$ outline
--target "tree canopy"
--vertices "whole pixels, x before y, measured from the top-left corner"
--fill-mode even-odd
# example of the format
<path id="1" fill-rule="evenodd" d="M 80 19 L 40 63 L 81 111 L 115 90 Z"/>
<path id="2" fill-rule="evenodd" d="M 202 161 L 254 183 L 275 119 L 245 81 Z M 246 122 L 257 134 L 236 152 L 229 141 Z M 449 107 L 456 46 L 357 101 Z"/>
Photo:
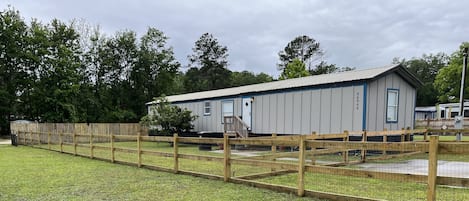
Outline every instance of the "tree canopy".
<path id="1" fill-rule="evenodd" d="M 433 105 L 438 102 L 438 93 L 435 93 L 436 90 L 434 86 L 434 82 L 439 70 L 446 66 L 449 58 L 446 54 L 442 53 L 435 54 L 424 54 L 419 58 L 412 58 L 408 60 L 395 58 L 393 63 L 399 63 L 405 67 L 416 76 L 419 80 L 423 82 L 423 86 L 417 89 L 417 100 L 416 104 L 419 106 L 426 106 Z"/>
<path id="2" fill-rule="evenodd" d="M 327 62 L 323 60 L 324 52 L 321 48 L 319 42 L 312 38 L 306 35 L 302 35 L 295 38 L 287 44 L 283 50 L 278 53 L 280 61 L 278 65 L 278 69 L 282 71 L 280 79 L 287 79 L 297 77 L 308 76 L 305 74 L 311 75 L 315 75 L 326 74 L 345 71 L 353 70 L 356 68 L 346 67 L 338 67 L 334 64 L 327 64 Z M 297 66 L 296 70 L 292 71 L 292 69 L 287 69 L 289 64 L 290 64 L 296 61 L 294 60 L 298 60 L 305 65 L 306 73 L 301 70 L 298 65 L 300 63 L 296 62 L 295 66 Z M 288 77 L 289 74 L 294 77 Z M 291 74 L 295 72 L 298 74 Z"/>
<path id="3" fill-rule="evenodd" d="M 217 39 L 213 37 L 213 35 L 208 33 L 204 33 L 195 43 L 193 50 L 193 54 L 188 56 L 190 62 L 189 65 L 190 69 L 189 70 L 191 75 L 195 75 L 185 81 L 185 86 L 189 87 L 193 83 L 200 86 L 205 86 L 201 89 L 196 87 L 196 90 L 209 90 L 216 89 L 225 88 L 230 86 L 230 80 L 226 78 L 230 78 L 231 71 L 227 69 L 228 63 L 227 59 L 228 55 L 228 50 L 226 46 L 220 45 Z"/>
<path id="4" fill-rule="evenodd" d="M 320 43 L 314 39 L 305 35 L 301 35 L 303 36 L 298 36 L 288 43 L 283 50 L 279 52 L 280 63 L 278 65 L 280 70 L 286 68 L 289 63 L 293 62 L 294 59 L 299 59 L 302 63 L 306 65 L 309 71 L 315 65 L 314 62 L 320 60 L 324 53 L 320 47 Z"/>
<path id="5" fill-rule="evenodd" d="M 279 79 L 282 80 L 294 78 L 296 78 L 308 76 L 310 75 L 308 71 L 307 71 L 304 63 L 300 60 L 296 58 L 292 60 L 292 62 L 288 64 L 281 74 Z"/>
<path id="6" fill-rule="evenodd" d="M 454 52 L 450 57 L 448 65 L 440 69 L 435 77 L 434 86 L 438 95 L 438 100 L 441 102 L 455 102 L 459 101 L 460 85 L 462 71 L 463 65 L 463 58 L 462 51 L 465 47 L 469 47 L 469 42 L 465 42 L 460 45 L 459 50 Z M 465 99 L 469 97 L 469 79 L 467 79 L 467 75 L 465 81 L 466 85 L 464 91 L 465 89 Z M 466 73 L 469 73 L 467 70 Z"/>

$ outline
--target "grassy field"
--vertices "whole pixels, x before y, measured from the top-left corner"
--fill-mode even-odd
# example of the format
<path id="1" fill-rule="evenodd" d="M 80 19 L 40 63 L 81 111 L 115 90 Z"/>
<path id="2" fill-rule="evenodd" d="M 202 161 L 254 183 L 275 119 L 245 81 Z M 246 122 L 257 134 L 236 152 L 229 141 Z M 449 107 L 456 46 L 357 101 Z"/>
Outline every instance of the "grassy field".
<path id="1" fill-rule="evenodd" d="M 299 198 L 294 195 L 278 193 L 266 190 L 194 177 L 161 172 L 93 160 L 81 157 L 77 157 L 44 150 L 21 146 L 13 147 L 6 145 L 0 145 L 0 168 L 1 172 L 0 187 L 0 200 L 312 200 L 308 198 Z"/>
<path id="2" fill-rule="evenodd" d="M 84 199 L 103 199 L 100 192 L 111 194 L 113 188 L 127 190 L 120 186 L 126 183 L 137 183 L 138 187 L 134 188 L 129 192 L 134 197 L 124 197 L 130 195 L 114 195 L 113 199 L 151 199 L 151 195 L 166 194 L 172 195 L 167 197 L 162 197 L 163 200 L 190 200 L 190 196 L 184 194 L 191 194 L 198 197 L 204 191 L 202 199 L 215 200 L 237 200 L 241 199 L 254 200 L 281 200 L 300 199 L 291 195 L 280 194 L 270 197 L 263 197 L 267 191 L 255 189 L 256 193 L 251 193 L 248 187 L 245 194 L 252 194 L 252 197 L 229 197 L 233 196 L 242 196 L 245 190 L 238 190 L 245 187 L 226 183 L 151 171 L 91 160 L 83 158 L 20 146 L 16 148 L 0 147 L 0 169 L 12 169 L 14 175 L 11 179 L 24 177 L 29 175 L 29 181 L 34 180 L 34 174 L 30 171 L 37 171 L 40 177 L 51 178 L 55 186 L 51 188 L 49 182 L 44 183 L 43 191 L 51 190 L 47 195 L 55 194 L 56 191 L 64 193 L 68 189 L 73 192 L 82 191 L 85 195 Z M 422 184 L 371 179 L 307 173 L 305 179 L 306 189 L 335 193 L 389 200 L 425 200 L 426 185 Z M 180 169 L 212 174 L 222 175 L 223 167 L 220 162 L 210 162 L 180 159 Z M 443 187 L 439 186 L 438 191 L 438 200 L 469 200 L 469 189 Z M 289 174 L 280 176 L 266 178 L 259 181 L 296 187 L 297 174 Z M 173 164 L 172 158 L 157 157 L 144 155 L 143 162 L 149 164 L 172 168 Z M 235 176 L 269 171 L 271 169 L 237 165 L 233 165 L 232 169 Z M 179 153 L 217 156 L 221 158 L 223 154 L 204 151 L 199 151 L 195 145 L 180 145 Z M 172 153 L 173 149 L 168 143 L 158 143 L 146 142 L 142 144 L 142 149 Z M 116 159 L 132 162 L 137 162 L 136 154 L 116 152 Z M 460 161 L 469 161 L 469 157 L 462 155 L 439 155 L 440 159 Z M 378 162 L 398 162 L 412 159 L 429 158 L 425 153 L 406 157 Z M 26 162 L 30 165 L 21 165 L 21 168 L 31 168 L 21 171 L 15 170 L 16 164 L 12 163 L 6 166 L 2 160 L 16 160 L 22 163 Z M 136 149 L 136 142 L 118 142 L 114 146 Z M 94 155 L 104 158 L 110 158 L 110 150 L 100 150 L 96 149 Z M 36 193 L 29 195 L 28 190 L 24 192 L 26 198 L 47 198 L 35 189 L 31 189 Z M 78 153 L 88 155 L 90 150 L 86 148 L 77 147 Z M 340 160 L 342 156 L 335 155 L 331 156 L 325 156 L 321 159 L 331 159 Z M 226 191 L 228 195 L 217 197 L 213 190 L 219 193 Z M 3 154 L 15 151 L 20 152 L 6 158 Z M 73 152 L 73 147 L 64 145 L 64 151 Z M 143 190 L 153 186 L 156 192 L 147 192 Z M 160 183 L 146 178 L 162 178 Z M 94 185 L 93 177 L 99 177 L 98 184 Z M 70 199 L 61 195 L 53 199 Z M 180 187 L 184 196 L 171 191 L 179 191 Z M 81 185 L 71 182 L 70 178 L 78 181 Z M 93 183 L 92 187 L 87 188 L 86 183 Z M 50 174 L 55 172 L 61 173 L 57 176 Z M 26 189 L 31 188 L 33 184 L 29 183 Z M 0 186 L 3 186 L 2 182 L 9 183 L 8 181 L 0 181 Z M 71 199 L 78 199 L 73 193 Z M 105 178 L 111 174 L 111 180 Z M 196 183 L 197 187 L 192 186 L 192 182 Z M 219 191 L 218 187 L 227 189 Z M 57 151 L 59 146 L 53 146 Z M 40 163 L 40 167 L 33 163 Z M 173 190 L 159 190 L 160 188 Z M 158 176 L 149 176 L 145 174 L 156 175 Z M 42 145 L 45 149 L 48 145 Z M 76 174 L 74 170 L 80 170 Z M 139 177 L 146 181 L 140 181 Z M 14 190 L 10 190 L 10 196 Z M 52 164 L 53 169 L 49 170 Z M 20 185 L 21 189 L 26 188 Z"/>

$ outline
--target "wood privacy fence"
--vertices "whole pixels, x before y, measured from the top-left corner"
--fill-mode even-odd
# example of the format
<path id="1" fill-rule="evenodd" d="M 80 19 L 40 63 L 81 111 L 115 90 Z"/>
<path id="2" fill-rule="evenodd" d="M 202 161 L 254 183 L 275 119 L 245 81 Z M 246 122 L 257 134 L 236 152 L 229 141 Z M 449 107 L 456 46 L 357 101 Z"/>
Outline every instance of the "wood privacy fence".
<path id="1" fill-rule="evenodd" d="M 10 125 L 11 132 L 14 134 L 18 134 L 20 132 L 46 133 L 61 134 L 72 134 L 74 133 L 82 135 L 82 134 L 108 136 L 112 134 L 115 135 L 136 135 L 140 132 L 143 136 L 148 135 L 148 129 L 144 126 L 137 123 L 19 123 L 11 122 Z M 98 137 L 93 141 L 98 142 L 106 142 L 109 137 Z M 65 142 L 72 140 L 70 136 L 63 136 Z M 51 135 L 53 141 L 58 141 L 58 135 Z M 42 136 L 42 141 L 46 140 L 45 136 Z"/>
<path id="2" fill-rule="evenodd" d="M 408 182 L 427 183 L 427 200 L 436 200 L 436 185 L 444 185 L 469 187 L 469 178 L 461 178 L 441 176 L 437 176 L 438 161 L 438 154 L 469 154 L 469 142 L 439 141 L 438 136 L 428 136 L 428 140 L 416 142 L 366 142 L 367 136 L 381 135 L 383 136 L 403 134 L 404 138 L 410 133 L 419 133 L 427 135 L 428 130 L 400 130 L 398 131 L 364 132 L 347 132 L 335 134 L 286 136 L 275 136 L 270 137 L 241 139 L 231 138 L 227 135 L 222 138 L 198 138 L 180 137 L 176 134 L 171 137 L 163 137 L 135 135 L 118 135 L 112 134 L 108 135 L 89 133 L 84 134 L 52 132 L 18 132 L 18 140 L 20 144 L 93 158 L 111 162 L 170 172 L 223 180 L 227 182 L 242 184 L 284 192 L 295 193 L 300 196 L 308 196 L 332 200 L 375 200 L 370 198 L 314 191 L 305 189 L 305 172 L 357 177 L 372 178 Z M 314 156 L 328 152 L 346 152 L 351 150 L 361 150 L 362 154 L 368 150 L 377 150 L 385 153 L 389 151 L 400 152 L 428 152 L 428 175 L 421 175 L 381 172 L 319 165 L 315 164 Z M 223 176 L 184 170 L 179 169 L 179 159 L 185 159 L 218 162 L 223 163 Z M 223 157 L 179 153 L 179 147 L 180 143 L 201 144 L 216 144 L 223 145 Z M 231 147 L 236 145 L 255 146 L 272 146 L 272 153 L 266 155 L 243 157 L 232 157 Z M 297 187 L 270 184 L 252 180 L 285 173 L 297 173 Z M 231 169 L 232 165 L 243 165 L 255 167 L 271 168 L 270 172 L 257 173 L 252 175 L 234 176 Z M 173 167 L 169 168 L 142 162 L 142 155 L 166 157 L 173 161 Z M 172 153 L 156 151 L 142 148 L 142 142 L 166 142 L 173 143 Z M 131 153 L 136 157 L 136 162 L 117 160 L 115 156 L 116 152 Z M 136 148 L 124 148 L 115 146 L 116 140 L 124 140 L 136 142 Z M 277 146 L 286 146 L 299 147 L 297 152 L 277 152 Z M 288 156 L 296 157 L 299 162 L 282 162 L 274 159 Z M 349 136 L 361 134 L 365 137 L 361 141 L 347 141 Z M 108 157 L 99 157 L 95 155 L 97 149 L 109 152 Z M 109 143 L 96 143 L 95 139 L 100 137 L 107 138 Z M 77 147 L 88 149 L 87 153 L 77 152 Z M 78 143 L 78 138 L 88 139 L 88 143 Z M 348 154 L 344 154 L 344 163 L 348 162 Z M 332 139 L 343 138 L 345 141 L 333 141 Z M 306 162 L 307 157 L 311 159 L 311 163 Z M 64 147 L 74 148 L 65 150 Z M 362 160 L 367 159 L 363 155 Z"/>

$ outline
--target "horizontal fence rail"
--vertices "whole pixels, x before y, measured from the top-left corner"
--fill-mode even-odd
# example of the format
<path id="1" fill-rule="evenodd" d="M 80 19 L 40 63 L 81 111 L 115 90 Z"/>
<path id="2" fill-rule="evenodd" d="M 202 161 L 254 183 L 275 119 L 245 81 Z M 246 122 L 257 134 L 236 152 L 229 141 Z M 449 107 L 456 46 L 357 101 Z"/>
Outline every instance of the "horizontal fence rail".
<path id="1" fill-rule="evenodd" d="M 223 180 L 229 182 L 245 184 L 285 192 L 294 192 L 300 196 L 311 196 L 325 199 L 342 200 L 374 200 L 369 198 L 305 190 L 305 172 L 355 177 L 371 178 L 407 182 L 426 183 L 428 187 L 427 194 L 427 200 L 436 200 L 436 185 L 447 185 L 465 187 L 469 187 L 469 178 L 461 178 L 437 176 L 437 154 L 469 154 L 469 142 L 449 142 L 439 141 L 438 136 L 432 135 L 425 141 L 406 141 L 406 135 L 415 134 L 427 135 L 431 132 L 437 133 L 433 130 L 406 130 L 370 132 L 348 132 L 333 134 L 318 134 L 291 136 L 278 136 L 241 139 L 237 138 L 230 138 L 228 134 L 221 138 L 196 138 L 173 136 L 143 136 L 138 131 L 136 135 L 122 134 L 123 135 L 84 133 L 16 131 L 19 144 L 40 148 L 122 164 L 170 172 Z M 365 163 L 367 150 L 382 151 L 383 155 L 392 151 L 404 154 L 428 153 L 428 175 L 420 175 L 374 171 L 336 167 L 342 164 Z M 185 170 L 180 168 L 180 159 L 217 162 L 223 165 L 222 176 Z M 223 157 L 217 156 L 181 153 L 181 144 L 205 144 L 218 145 L 223 148 Z M 293 173 L 298 175 L 296 188 L 259 182 L 251 179 Z M 231 148 L 239 145 L 271 147 L 271 152 L 265 155 L 253 156 L 236 156 L 232 154 Z M 271 168 L 270 172 L 236 176 L 233 174 L 232 165 L 243 165 L 262 168 Z M 343 153 L 343 161 L 335 164 L 323 165 L 316 164 L 315 157 L 323 154 L 338 153 Z M 171 158 L 173 162 L 173 167 L 165 167 L 147 163 L 142 159 L 142 155 Z M 171 152 L 154 151 L 141 145 L 145 142 L 164 142 L 171 143 L 173 148 Z M 359 150 L 364 156 L 358 161 L 349 161 L 348 155 L 351 150 Z M 116 158 L 116 152 L 130 154 L 137 159 L 135 163 Z M 404 136 L 402 142 L 386 142 L 385 136 L 400 135 Z M 295 147 L 296 151 L 288 152 L 277 152 L 277 146 L 286 146 Z M 367 141 L 367 137 L 383 135 L 383 142 L 373 142 Z M 116 147 L 116 142 L 126 142 L 133 143 L 134 148 L 124 147 Z M 290 157 L 296 158 L 298 162 L 283 162 L 275 159 Z M 362 134 L 362 141 L 349 141 L 349 136 L 354 136 Z M 97 154 L 96 150 L 108 151 L 107 158 Z M 330 139 L 342 139 L 342 141 L 334 141 Z M 88 149 L 85 154 L 81 148 Z M 305 160 L 310 159 L 310 163 Z"/>

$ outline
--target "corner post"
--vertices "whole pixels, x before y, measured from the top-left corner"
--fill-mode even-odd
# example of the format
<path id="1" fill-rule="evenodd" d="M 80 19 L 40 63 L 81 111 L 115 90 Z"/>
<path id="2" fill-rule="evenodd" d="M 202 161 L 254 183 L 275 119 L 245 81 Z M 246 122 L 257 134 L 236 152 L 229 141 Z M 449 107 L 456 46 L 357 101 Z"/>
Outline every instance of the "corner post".
<path id="1" fill-rule="evenodd" d="M 430 201 L 435 201 L 436 199 L 436 191 L 437 171 L 437 167 L 438 157 L 437 159 L 438 151 L 438 144 L 439 140 L 438 136 L 430 136 L 429 149 L 428 171 L 428 177 L 427 200 Z"/>
<path id="2" fill-rule="evenodd" d="M 231 176 L 231 165 L 230 160 L 231 150 L 231 146 L 229 143 L 229 137 L 225 132 L 224 137 L 224 141 L 223 145 L 224 151 L 224 181 L 226 182 L 230 180 Z"/>

